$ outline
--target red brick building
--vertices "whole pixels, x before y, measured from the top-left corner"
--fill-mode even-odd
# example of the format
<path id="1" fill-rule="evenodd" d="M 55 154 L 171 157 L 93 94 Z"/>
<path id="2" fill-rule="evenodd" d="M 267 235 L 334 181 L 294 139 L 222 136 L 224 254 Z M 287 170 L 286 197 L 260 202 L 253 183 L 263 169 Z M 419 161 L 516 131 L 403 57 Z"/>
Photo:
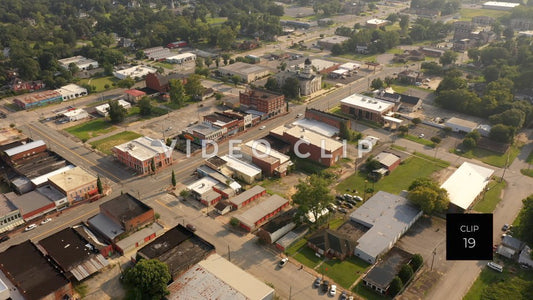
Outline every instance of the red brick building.
<path id="1" fill-rule="evenodd" d="M 131 89 L 125 91 L 126 100 L 131 103 L 136 103 L 142 99 L 146 94 L 145 92 L 135 89 Z"/>
<path id="2" fill-rule="evenodd" d="M 113 154 L 116 159 L 127 166 L 133 169 L 138 173 L 142 175 L 149 173 L 151 170 L 152 161 L 154 161 L 156 169 L 157 169 L 173 164 L 172 155 L 173 149 L 165 144 L 163 141 L 146 137 L 141 137 L 129 142 L 116 146 L 112 150 Z"/>
<path id="3" fill-rule="evenodd" d="M 304 158 L 309 159 L 328 167 L 333 165 L 341 158 L 344 153 L 344 146 L 342 143 L 335 140 L 297 126 L 290 128 L 286 128 L 282 126 L 271 131 L 270 134 L 275 137 L 291 144 L 291 148 L 295 155 L 299 153 L 308 157 L 301 157 Z"/>
<path id="4" fill-rule="evenodd" d="M 263 90 L 254 89 L 252 90 L 248 90 L 244 92 L 239 92 L 239 99 L 242 110 L 255 110 L 264 113 L 269 117 L 273 117 L 277 115 L 287 113 L 287 105 L 285 100 L 284 95 Z"/>
<path id="5" fill-rule="evenodd" d="M 36 141 L 30 142 L 4 151 L 5 156 L 7 157 L 7 161 L 13 163 L 23 158 L 39 153 L 46 151 L 47 147 L 43 140 L 38 140 Z"/>
<path id="6" fill-rule="evenodd" d="M 100 205 L 100 212 L 107 217 L 124 228 L 125 232 L 131 232 L 155 221 L 155 217 L 154 210 L 128 193 L 126 193 L 112 199 Z"/>
<path id="7" fill-rule="evenodd" d="M 229 136 L 233 135 L 240 131 L 244 128 L 244 124 L 243 120 L 235 119 L 237 118 L 232 118 L 223 114 L 218 112 L 214 112 L 213 114 L 206 115 L 203 117 L 203 121 L 208 123 L 212 125 L 227 129 L 226 135 Z"/>
<path id="8" fill-rule="evenodd" d="M 245 206 L 251 202 L 266 194 L 266 190 L 263 187 L 259 186 L 253 186 L 253 187 L 234 197 L 230 199 L 229 200 L 230 203 L 235 210 L 241 208 Z"/>
<path id="9" fill-rule="evenodd" d="M 326 112 L 311 108 L 312 109 L 306 109 L 305 114 L 305 118 L 318 121 L 340 129 L 341 127 L 341 123 L 346 123 L 347 127 L 347 128 L 351 128 L 351 123 L 350 119 Z"/>
<path id="10" fill-rule="evenodd" d="M 156 73 L 151 73 L 147 75 L 146 74 L 145 82 L 147 87 L 151 89 L 155 90 L 161 93 L 165 93 L 169 91 L 169 80 L 174 79 L 178 79 L 184 81 L 184 77 L 183 75 L 174 73 L 175 74 L 170 74 L 166 76 Z"/>
<path id="11" fill-rule="evenodd" d="M 262 201 L 257 205 L 249 209 L 243 213 L 239 215 L 235 216 L 239 221 L 241 227 L 248 231 L 253 231 L 268 220 L 276 215 L 289 205 L 289 201 L 286 199 L 278 195 L 273 195 L 268 198 Z"/>

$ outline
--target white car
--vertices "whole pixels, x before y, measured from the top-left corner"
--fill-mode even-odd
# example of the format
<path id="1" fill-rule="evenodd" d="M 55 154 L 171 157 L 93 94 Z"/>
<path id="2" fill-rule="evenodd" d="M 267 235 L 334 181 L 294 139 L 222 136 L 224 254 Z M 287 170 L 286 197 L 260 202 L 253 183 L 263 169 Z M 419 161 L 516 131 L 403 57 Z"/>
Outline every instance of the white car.
<path id="1" fill-rule="evenodd" d="M 278 264 L 278 265 L 280 268 L 284 267 L 287 263 L 288 262 L 288 258 L 283 258 Z"/>
<path id="2" fill-rule="evenodd" d="M 43 225 L 53 220 L 50 218 L 46 218 L 45 220 L 41 221 L 41 223 L 39 224 Z"/>
<path id="3" fill-rule="evenodd" d="M 419 138 L 424 138 L 425 136 L 422 132 L 419 136 Z"/>
<path id="4" fill-rule="evenodd" d="M 37 226 L 36 224 L 31 224 L 25 228 L 24 231 L 29 231 L 34 229 L 38 227 Z"/>
<path id="5" fill-rule="evenodd" d="M 260 127 L 259 130 L 263 130 L 267 127 L 265 126 L 264 125 Z"/>
<path id="6" fill-rule="evenodd" d="M 332 296 L 336 295 L 336 285 L 331 285 L 330 292 L 329 290 L 329 295 Z"/>

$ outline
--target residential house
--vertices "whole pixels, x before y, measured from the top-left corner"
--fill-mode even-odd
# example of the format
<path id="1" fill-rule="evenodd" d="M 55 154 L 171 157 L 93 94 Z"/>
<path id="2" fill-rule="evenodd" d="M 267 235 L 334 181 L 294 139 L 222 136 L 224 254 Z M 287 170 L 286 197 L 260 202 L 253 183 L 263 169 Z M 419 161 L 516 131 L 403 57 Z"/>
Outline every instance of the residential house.
<path id="1" fill-rule="evenodd" d="M 307 245 L 317 253 L 324 256 L 336 258 L 342 260 L 348 257 L 352 256 L 355 248 L 355 242 L 335 231 L 328 229 L 321 229 L 314 234 L 310 237 L 309 237 Z"/>
<path id="2" fill-rule="evenodd" d="M 147 95 L 144 91 L 139 90 L 135 89 L 130 89 L 125 91 L 124 90 L 125 96 L 127 101 L 131 103 L 138 103 L 141 99 Z M 150 73 L 147 77 L 151 75 Z"/>
<path id="3" fill-rule="evenodd" d="M 397 247 L 393 247 L 388 254 L 373 267 L 362 279 L 364 284 L 369 288 L 381 294 L 386 295 L 392 281 L 398 274 L 403 266 L 409 263 L 412 257 L 411 254 Z"/>
<path id="4" fill-rule="evenodd" d="M 401 161 L 400 157 L 397 156 L 391 153 L 386 152 L 382 152 L 380 153 L 373 158 L 378 161 L 382 167 L 382 168 L 386 169 L 387 174 L 389 173 L 399 166 Z"/>

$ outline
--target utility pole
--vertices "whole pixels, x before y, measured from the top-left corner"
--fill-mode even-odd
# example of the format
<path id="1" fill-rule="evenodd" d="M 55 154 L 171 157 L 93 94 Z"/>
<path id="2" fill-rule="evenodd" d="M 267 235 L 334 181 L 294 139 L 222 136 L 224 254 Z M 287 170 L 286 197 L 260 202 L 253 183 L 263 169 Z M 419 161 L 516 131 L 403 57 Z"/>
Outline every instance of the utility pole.
<path id="1" fill-rule="evenodd" d="M 228 247 L 228 261 L 232 262 L 231 261 L 231 254 L 229 244 L 227 245 Z"/>
<path id="2" fill-rule="evenodd" d="M 501 183 L 504 179 L 505 174 L 509 164 L 509 160 L 510 150 L 508 150 L 507 153 L 507 157 L 505 166 L 501 177 L 500 181 Z"/>
<path id="3" fill-rule="evenodd" d="M 291 300 L 292 294 L 292 284 L 290 287 L 289 294 L 289 298 L 287 299 Z"/>
<path id="4" fill-rule="evenodd" d="M 435 247 L 433 251 L 433 254 L 431 266 L 430 270 L 432 270 L 433 266 L 436 253 L 436 251 L 437 247 Z"/>

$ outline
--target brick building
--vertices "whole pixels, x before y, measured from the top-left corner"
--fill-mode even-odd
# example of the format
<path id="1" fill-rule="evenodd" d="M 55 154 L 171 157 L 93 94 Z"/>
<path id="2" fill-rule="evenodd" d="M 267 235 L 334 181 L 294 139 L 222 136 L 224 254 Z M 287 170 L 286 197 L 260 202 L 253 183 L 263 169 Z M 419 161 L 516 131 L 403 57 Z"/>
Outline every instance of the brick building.
<path id="1" fill-rule="evenodd" d="M 259 186 L 255 186 L 234 197 L 229 199 L 230 204 L 232 205 L 234 210 L 241 208 L 253 201 L 266 194 L 266 190 L 263 187 Z"/>
<path id="2" fill-rule="evenodd" d="M 59 92 L 52 90 L 48 90 L 46 91 L 36 92 L 19 96 L 16 97 L 13 101 L 13 103 L 22 109 L 28 109 L 53 103 L 58 102 L 63 102 L 63 97 Z"/>
<path id="3" fill-rule="evenodd" d="M 278 195 L 273 195 L 268 198 L 262 201 L 257 205 L 251 208 L 239 215 L 235 216 L 239 221 L 241 227 L 248 231 L 253 231 L 259 226 L 273 217 L 283 210 L 283 208 L 289 206 L 289 201 L 286 199 Z"/>
<path id="4" fill-rule="evenodd" d="M 272 130 L 270 134 L 279 139 L 286 141 L 291 144 L 292 151 L 295 153 L 298 151 L 307 158 L 328 167 L 336 163 L 342 156 L 344 152 L 344 146 L 342 143 L 314 132 L 310 131 L 298 126 L 287 128 L 282 126 Z"/>
<path id="5" fill-rule="evenodd" d="M 127 101 L 131 103 L 136 103 L 142 99 L 143 97 L 147 95 L 145 92 L 135 89 L 132 89 L 124 91 L 125 95 Z M 150 74 L 146 76 L 149 77 L 147 76 L 152 75 Z"/>
<path id="6" fill-rule="evenodd" d="M 43 140 L 36 140 L 38 141 L 29 142 L 19 146 L 14 147 L 4 151 L 5 156 L 8 163 L 14 163 L 19 160 L 32 155 L 46 151 L 47 147 Z"/>
<path id="7" fill-rule="evenodd" d="M 100 205 L 100 212 L 107 217 L 116 223 L 121 225 L 127 233 L 138 229 L 143 226 L 155 222 L 155 217 L 154 210 L 150 207 L 128 193 L 118 196 Z"/>
<path id="8" fill-rule="evenodd" d="M 292 166 L 292 162 L 290 161 L 290 157 L 280 152 L 273 149 L 268 150 L 264 145 L 260 144 L 255 144 L 254 146 L 254 141 L 248 141 L 242 149 L 243 151 L 252 157 L 252 162 L 262 170 L 264 176 L 268 177 L 277 176 L 282 177 L 286 175 L 289 167 Z M 252 151 L 252 147 L 254 147 L 256 151 Z"/>
<path id="9" fill-rule="evenodd" d="M 248 90 L 244 92 L 239 92 L 239 99 L 242 110 L 246 110 L 249 109 L 258 111 L 267 114 L 267 117 L 273 117 L 280 114 L 283 114 L 287 112 L 287 104 L 285 100 L 284 95 L 262 90 L 256 89 Z"/>
<path id="10" fill-rule="evenodd" d="M 142 175 L 149 173 L 151 170 L 152 161 L 154 162 L 156 170 L 160 168 L 164 167 L 173 163 L 172 157 L 173 147 L 169 147 L 162 141 L 144 136 L 123 144 L 113 147 L 112 151 L 115 158 L 116 159 L 127 166 L 133 169 L 138 173 Z"/>
<path id="11" fill-rule="evenodd" d="M 218 112 L 213 113 L 208 115 L 203 116 L 203 121 L 212 125 L 227 129 L 226 135 L 229 136 L 233 135 L 242 130 L 244 127 L 242 120 L 230 117 Z"/>
<path id="12" fill-rule="evenodd" d="M 317 121 L 325 123 L 338 129 L 342 128 L 341 127 L 341 123 L 346 123 L 347 128 L 351 128 L 351 123 L 350 119 L 346 118 L 330 113 L 311 108 L 306 108 L 305 114 L 305 118 L 308 119 Z"/>
<path id="13" fill-rule="evenodd" d="M 147 87 L 161 93 L 165 93 L 169 91 L 170 87 L 169 86 L 169 81 L 173 79 L 182 80 L 183 82 L 185 78 L 184 75 L 175 73 L 167 75 L 163 75 L 156 73 L 151 73 L 147 75 L 146 74 L 145 82 Z"/>
<path id="14" fill-rule="evenodd" d="M 348 115 L 353 116 L 357 119 L 364 119 L 380 123 L 384 123 L 384 116 L 388 113 L 393 112 L 394 108 L 394 103 L 365 96 L 357 94 L 355 94 L 341 100 L 341 108 L 342 112 Z"/>
<path id="15" fill-rule="evenodd" d="M 50 185 L 54 187 L 66 196 L 69 203 L 73 203 L 73 202 L 87 199 L 97 194 L 98 193 L 97 182 L 97 178 L 80 168 L 81 167 L 76 167 L 52 176 L 48 178 Z"/>

